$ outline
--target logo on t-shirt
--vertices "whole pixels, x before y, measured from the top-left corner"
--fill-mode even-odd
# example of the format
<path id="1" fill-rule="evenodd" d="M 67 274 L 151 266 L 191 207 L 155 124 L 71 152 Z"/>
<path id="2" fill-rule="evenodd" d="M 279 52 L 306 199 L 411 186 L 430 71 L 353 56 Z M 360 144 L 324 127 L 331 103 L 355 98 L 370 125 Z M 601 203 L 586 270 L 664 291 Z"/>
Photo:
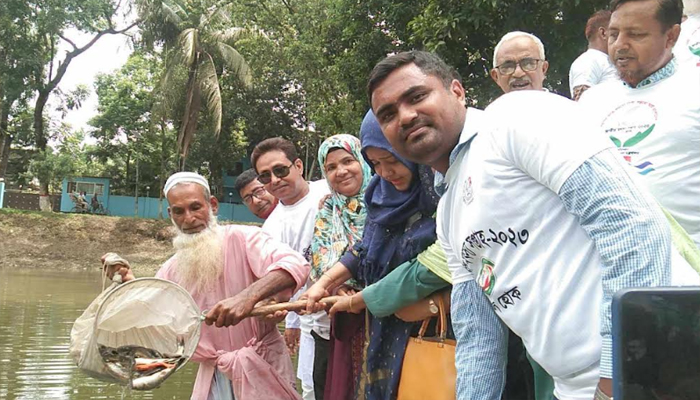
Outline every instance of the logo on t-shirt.
<path id="1" fill-rule="evenodd" d="M 692 32 L 689 37 L 687 43 L 689 51 L 693 54 L 700 57 L 700 27 L 698 28 Z"/>
<path id="2" fill-rule="evenodd" d="M 485 294 L 489 296 L 492 292 L 496 281 L 496 276 L 494 272 L 495 264 L 490 260 L 486 258 L 481 258 L 482 266 L 477 279 L 477 282 L 482 289 Z"/>
<path id="3" fill-rule="evenodd" d="M 467 180 L 466 185 L 464 185 L 462 196 L 463 202 L 464 200 L 465 205 L 469 205 L 473 200 L 473 193 L 472 182 L 471 177 L 468 177 Z"/>
<path id="4" fill-rule="evenodd" d="M 645 101 L 631 101 L 621 105 L 611 112 L 603 121 L 601 125 L 605 132 L 610 138 L 626 161 L 636 168 L 638 173 L 645 175 L 655 170 L 652 162 L 643 158 L 639 151 L 635 146 L 649 137 L 655 129 L 658 118 L 658 113 L 654 105 Z"/>

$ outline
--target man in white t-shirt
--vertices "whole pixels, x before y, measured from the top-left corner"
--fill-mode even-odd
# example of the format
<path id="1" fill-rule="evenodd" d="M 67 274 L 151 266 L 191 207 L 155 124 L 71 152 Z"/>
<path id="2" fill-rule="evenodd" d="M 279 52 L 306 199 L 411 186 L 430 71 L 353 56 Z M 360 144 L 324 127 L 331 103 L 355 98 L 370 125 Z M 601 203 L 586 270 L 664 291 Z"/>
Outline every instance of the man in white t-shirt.
<path id="1" fill-rule="evenodd" d="M 618 79 L 616 71 L 614 67 L 610 62 L 608 55 L 607 36 L 607 30 L 610 19 L 611 12 L 607 10 L 600 10 L 595 13 L 588 19 L 585 30 L 585 35 L 588 42 L 588 50 L 579 56 L 571 65 L 569 75 L 569 82 L 572 99 L 577 101 L 585 90 L 600 83 Z"/>
<path id="2" fill-rule="evenodd" d="M 662 0 L 672 6 L 659 8 L 657 0 L 628 0 L 615 3 L 609 29 L 610 39 L 610 53 L 623 82 L 602 84 L 587 91 L 581 100 L 587 114 L 599 128 L 600 136 L 610 139 L 623 157 L 637 173 L 641 183 L 646 186 L 659 202 L 688 233 L 696 244 L 700 247 L 700 69 L 683 67 L 674 59 L 672 50 L 679 33 L 682 11 L 679 0 Z"/>
<path id="3" fill-rule="evenodd" d="M 612 352 L 610 303 L 613 293 L 625 287 L 666 285 L 670 283 L 670 231 L 662 213 L 649 193 L 635 186 L 621 159 L 606 139 L 591 134 L 595 129 L 578 110 L 577 104 L 560 96 L 533 90 L 506 94 L 483 111 L 465 107 L 465 92 L 455 71 L 434 54 L 415 51 L 390 56 L 373 68 L 368 85 L 371 106 L 387 139 L 398 153 L 418 163 L 430 165 L 446 178 L 437 186 L 444 191 L 438 210 L 438 236 L 446 252 L 453 279 L 452 318 L 456 339 L 457 399 L 497 400 L 503 387 L 506 340 L 505 324 L 521 337 L 530 355 L 555 379 L 555 396 L 560 400 L 590 400 L 595 394 L 606 399 L 612 394 Z"/>
<path id="4" fill-rule="evenodd" d="M 279 203 L 268 217 L 263 226 L 263 230 L 275 239 L 287 244 L 302 255 L 306 255 L 312 239 L 315 221 L 321 199 L 330 193 L 327 182 L 323 180 L 308 183 L 303 176 L 303 163 L 298 157 L 295 146 L 286 139 L 277 137 L 264 140 L 255 147 L 251 156 L 252 165 L 258 174 L 258 179 L 269 193 L 279 199 Z M 330 319 L 324 311 L 315 314 L 298 316 L 294 313 L 289 313 L 286 320 L 285 339 L 293 352 L 295 342 L 299 341 L 299 350 L 297 376 L 302 382 L 302 396 L 305 400 L 322 398 L 323 393 L 315 393 L 314 387 L 322 388 L 325 384 L 325 377 L 330 329 Z M 320 345 L 316 349 L 313 331 L 318 336 Z M 321 361 L 315 364 L 315 354 Z"/>
<path id="5" fill-rule="evenodd" d="M 700 68 L 700 0 L 683 0 L 683 10 L 687 18 L 682 22 L 680 36 L 673 50 L 675 56 L 680 64 L 691 67 Z"/>
<path id="6" fill-rule="evenodd" d="M 494 50 L 493 67 L 490 74 L 495 83 L 506 93 L 519 90 L 543 90 L 543 84 L 549 64 L 545 59 L 544 45 L 538 37 L 529 33 L 518 31 L 506 33 L 499 41 Z"/>

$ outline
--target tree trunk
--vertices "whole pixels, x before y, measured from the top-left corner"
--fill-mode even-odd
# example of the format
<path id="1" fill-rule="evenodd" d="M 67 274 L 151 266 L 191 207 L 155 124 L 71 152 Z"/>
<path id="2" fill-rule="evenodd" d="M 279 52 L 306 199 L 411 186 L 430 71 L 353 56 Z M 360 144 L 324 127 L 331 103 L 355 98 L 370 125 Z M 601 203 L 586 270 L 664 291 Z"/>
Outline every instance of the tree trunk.
<path id="1" fill-rule="evenodd" d="M 0 155 L 0 178 L 4 178 L 7 170 L 7 166 L 9 161 L 9 156 L 11 144 L 13 137 L 10 135 L 6 135 L 4 139 L 4 145 L 2 149 L 2 153 Z"/>
<path id="2" fill-rule="evenodd" d="M 138 192 L 139 180 L 139 159 L 140 158 L 136 157 L 136 174 L 135 195 L 135 212 L 134 216 L 138 218 L 139 208 L 139 196 Z"/>
<path id="3" fill-rule="evenodd" d="M 179 163 L 179 170 L 184 171 L 186 163 L 187 154 L 194 135 L 197 129 L 199 112 L 201 104 L 201 94 L 199 89 L 197 68 L 193 67 L 189 71 L 187 86 L 187 95 L 184 113 L 180 131 L 178 137 Z M 199 54 L 195 59 L 194 65 L 198 64 Z"/>
<path id="4" fill-rule="evenodd" d="M 159 175 L 159 197 L 158 214 L 160 219 L 164 218 L 163 217 L 163 192 L 165 181 L 166 168 L 167 160 L 167 133 L 164 120 L 161 120 L 161 159 Z"/>
<path id="5" fill-rule="evenodd" d="M 221 149 L 215 145 L 213 153 L 210 158 L 210 162 L 211 182 L 213 185 L 211 192 L 211 194 L 216 196 L 220 201 L 223 200 L 225 194 L 223 184 L 223 168 L 220 162 L 222 156 L 221 153 Z"/>
<path id="6" fill-rule="evenodd" d="M 44 130 L 43 110 L 48 100 L 49 95 L 55 86 L 48 90 L 40 90 L 39 95 L 35 104 L 35 109 L 33 118 L 33 122 L 35 137 L 35 145 L 40 152 L 45 152 L 47 145 L 47 139 Z M 39 205 L 40 211 L 51 212 L 52 210 L 49 194 L 49 182 L 40 179 L 40 188 Z"/>
<path id="7" fill-rule="evenodd" d="M 8 130 L 9 110 L 10 104 L 3 99 L 0 92 L 0 178 L 4 178 L 6 173 L 7 166 L 9 159 L 10 148 L 13 137 L 9 134 Z"/>

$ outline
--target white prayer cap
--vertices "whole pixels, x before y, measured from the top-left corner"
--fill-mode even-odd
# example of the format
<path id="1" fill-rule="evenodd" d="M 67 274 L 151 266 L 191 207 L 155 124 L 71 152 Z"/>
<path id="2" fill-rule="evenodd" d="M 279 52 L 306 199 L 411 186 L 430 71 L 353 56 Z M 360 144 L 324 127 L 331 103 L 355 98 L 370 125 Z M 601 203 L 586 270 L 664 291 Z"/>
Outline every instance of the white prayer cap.
<path id="1" fill-rule="evenodd" d="M 208 193 L 210 192 L 210 188 L 207 180 L 202 176 L 196 173 L 192 172 L 177 172 L 169 177 L 166 182 L 164 188 L 164 193 L 166 197 L 169 191 L 176 185 L 182 183 L 195 183 L 200 185 L 204 187 Z"/>

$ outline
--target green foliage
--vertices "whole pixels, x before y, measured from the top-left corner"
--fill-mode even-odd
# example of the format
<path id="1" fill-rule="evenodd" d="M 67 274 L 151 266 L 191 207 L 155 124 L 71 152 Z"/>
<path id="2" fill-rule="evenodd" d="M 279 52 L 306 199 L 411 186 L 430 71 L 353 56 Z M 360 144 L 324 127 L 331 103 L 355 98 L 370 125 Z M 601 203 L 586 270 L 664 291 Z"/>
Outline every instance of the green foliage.
<path id="1" fill-rule="evenodd" d="M 99 76 L 94 86 L 99 98 L 98 114 L 91 122 L 96 145 L 83 148 L 83 164 L 100 163 L 100 171 L 114 178 L 115 193 L 134 191 L 138 164 L 140 193 L 147 184 L 154 189 L 166 175 L 186 165 L 177 163 L 176 148 L 181 148 L 181 159 L 189 152 L 186 169 L 210 171 L 214 186 L 219 186 L 221 173 L 246 156 L 259 141 L 272 136 L 283 136 L 296 143 L 307 170 L 307 177 L 314 175 L 317 146 L 324 138 L 337 133 L 357 134 L 362 117 L 369 107 L 366 91 L 366 81 L 373 66 L 388 54 L 411 49 L 434 50 L 461 73 L 470 103 L 482 108 L 502 93 L 489 76 L 495 45 L 503 34 L 516 29 L 533 33 L 543 40 L 550 65 L 546 84 L 551 91 L 568 95 L 568 70 L 572 61 L 587 47 L 583 32 L 587 18 L 596 10 L 606 6 L 607 0 L 574 1 L 552 0 L 417 0 L 409 2 L 394 0 L 261 0 L 134 0 L 141 20 L 138 49 L 123 68 L 113 73 Z M 20 100 L 35 81 L 40 81 L 58 34 L 70 26 L 92 33 L 108 25 L 116 4 L 108 0 L 3 0 L 0 4 L 0 89 Z M 26 120 L 19 116 L 20 102 L 16 100 L 11 120 L 18 131 L 26 128 Z M 80 105 L 81 91 L 64 96 L 64 109 Z M 42 162 L 59 168 L 63 164 L 51 160 L 46 153 Z"/>
<path id="2" fill-rule="evenodd" d="M 251 79 L 250 69 L 244 57 L 235 49 L 236 43 L 239 39 L 251 34 L 248 30 L 231 27 L 230 8 L 227 3 L 206 1 L 166 0 L 140 0 L 138 4 L 139 14 L 144 21 L 145 37 L 165 46 L 167 62 L 160 87 L 164 90 L 177 86 L 184 86 L 186 92 L 177 108 L 182 109 L 180 117 L 175 119 L 179 125 L 178 144 L 182 167 L 198 127 L 201 109 L 205 110 L 208 125 L 216 137 L 221 132 L 223 115 L 219 78 L 224 74 L 232 74 L 245 86 L 249 86 Z M 176 108 L 171 105 L 168 109 Z"/>
<path id="3" fill-rule="evenodd" d="M 134 194 L 137 182 L 136 168 L 138 168 L 138 184 L 140 193 L 145 193 L 147 185 L 152 188 L 151 194 L 159 193 L 160 179 L 174 170 L 175 134 L 171 123 L 161 111 L 164 99 L 169 95 L 156 90 L 162 71 L 162 62 L 157 53 L 149 54 L 134 52 L 123 67 L 113 73 L 99 75 L 95 83 L 95 89 L 98 96 L 98 114 L 89 122 L 95 128 L 90 134 L 97 142 L 93 151 L 94 157 L 100 161 L 104 167 L 104 175 L 112 177 L 113 194 Z"/>
<path id="4" fill-rule="evenodd" d="M 60 189 L 62 179 L 70 175 L 74 175 L 75 167 L 74 161 L 69 154 L 55 154 L 50 148 L 45 151 L 37 154 L 35 158 L 30 163 L 27 173 L 28 177 L 39 179 L 40 181 L 49 183 L 49 187 L 55 191 Z"/>

